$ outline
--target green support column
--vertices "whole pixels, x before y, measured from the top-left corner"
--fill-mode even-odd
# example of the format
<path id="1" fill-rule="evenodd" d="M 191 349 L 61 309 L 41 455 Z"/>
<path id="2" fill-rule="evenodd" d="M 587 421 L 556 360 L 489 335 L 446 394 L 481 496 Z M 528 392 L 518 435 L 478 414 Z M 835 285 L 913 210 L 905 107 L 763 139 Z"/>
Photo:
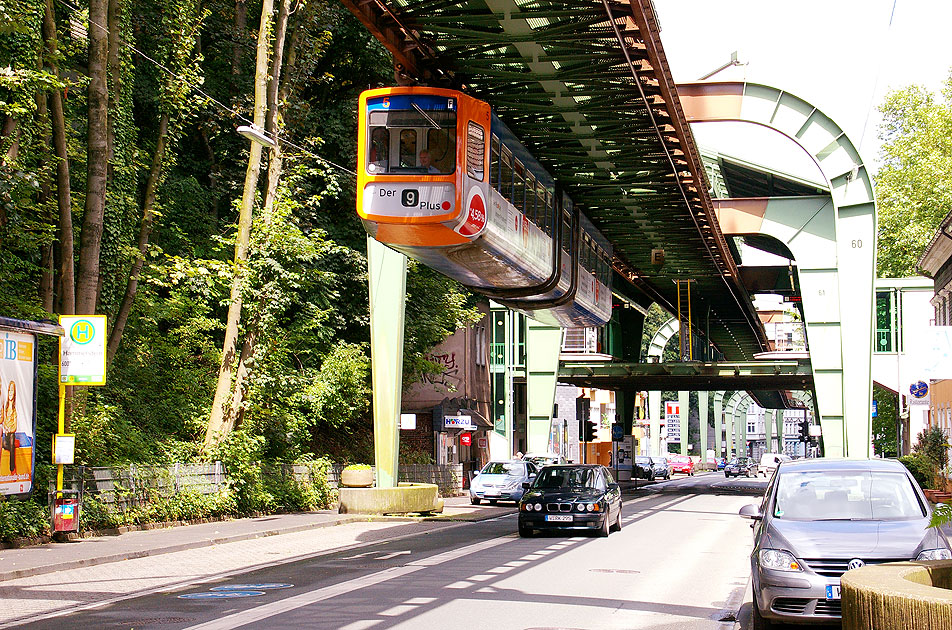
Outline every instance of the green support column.
<path id="1" fill-rule="evenodd" d="M 399 438 L 399 425 L 401 406 L 407 260 L 404 255 L 368 237 L 367 246 L 369 288 L 375 458 L 377 487 L 384 488 L 396 487 L 398 478 Z"/>
<path id="2" fill-rule="evenodd" d="M 764 423 L 765 427 L 765 452 L 773 452 L 772 445 L 772 430 L 774 410 L 765 409 Z"/>
<path id="3" fill-rule="evenodd" d="M 709 400 L 709 391 L 698 391 L 699 420 L 700 440 L 699 453 L 700 451 L 700 461 L 703 468 L 708 462 L 707 456 L 708 436 L 708 422 Z"/>
<path id="4" fill-rule="evenodd" d="M 649 456 L 660 456 L 660 429 L 662 408 L 661 391 L 649 391 L 648 396 L 648 407 L 650 438 L 650 443 Z"/>
<path id="5" fill-rule="evenodd" d="M 681 436 L 681 442 L 680 451 L 682 455 L 688 455 L 689 425 L 688 420 L 689 418 L 690 392 L 686 391 L 678 391 L 679 411 L 679 420 Z"/>
<path id="6" fill-rule="evenodd" d="M 724 392 L 717 392 L 714 397 L 713 403 L 714 423 L 715 436 L 714 447 L 715 457 L 727 456 L 723 452 L 723 430 L 724 426 L 723 409 L 723 400 Z"/>
<path id="7" fill-rule="evenodd" d="M 542 324 L 531 318 L 527 318 L 527 354 L 526 359 L 527 397 L 527 452 L 536 453 L 543 453 L 548 451 L 555 397 L 556 383 L 562 339 L 562 331 L 560 327 Z"/>
<path id="8" fill-rule="evenodd" d="M 634 422 L 635 396 L 635 392 L 631 391 L 616 391 L 615 395 L 616 413 L 616 421 L 622 424 L 624 435 L 632 435 L 632 431 Z"/>
<path id="9" fill-rule="evenodd" d="M 776 431 L 778 438 L 778 448 L 776 452 L 781 453 L 785 453 L 784 426 L 784 414 L 783 410 L 776 410 L 775 413 Z"/>

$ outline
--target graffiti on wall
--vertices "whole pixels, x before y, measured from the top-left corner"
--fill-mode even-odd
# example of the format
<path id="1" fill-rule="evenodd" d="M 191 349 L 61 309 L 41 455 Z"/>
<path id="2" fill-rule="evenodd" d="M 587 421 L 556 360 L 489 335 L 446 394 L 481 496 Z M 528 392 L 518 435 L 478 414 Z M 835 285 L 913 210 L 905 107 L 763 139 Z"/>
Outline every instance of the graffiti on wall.
<path id="1" fill-rule="evenodd" d="M 462 379 L 459 364 L 457 363 L 455 351 L 441 354 L 430 354 L 426 355 L 426 360 L 441 366 L 442 370 L 440 373 L 424 374 L 422 380 L 427 384 L 443 386 L 450 390 L 455 391 L 461 383 Z"/>

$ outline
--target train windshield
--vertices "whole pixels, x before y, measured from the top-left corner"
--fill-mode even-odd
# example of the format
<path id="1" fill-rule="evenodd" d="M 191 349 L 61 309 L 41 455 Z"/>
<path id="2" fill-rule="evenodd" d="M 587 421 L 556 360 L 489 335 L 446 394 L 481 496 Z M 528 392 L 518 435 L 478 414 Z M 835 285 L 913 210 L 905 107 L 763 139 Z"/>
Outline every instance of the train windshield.
<path id="1" fill-rule="evenodd" d="M 368 140 L 369 144 L 365 166 L 369 174 L 452 174 L 456 168 L 456 99 L 431 95 L 392 95 L 387 97 L 372 98 L 367 100 Z"/>

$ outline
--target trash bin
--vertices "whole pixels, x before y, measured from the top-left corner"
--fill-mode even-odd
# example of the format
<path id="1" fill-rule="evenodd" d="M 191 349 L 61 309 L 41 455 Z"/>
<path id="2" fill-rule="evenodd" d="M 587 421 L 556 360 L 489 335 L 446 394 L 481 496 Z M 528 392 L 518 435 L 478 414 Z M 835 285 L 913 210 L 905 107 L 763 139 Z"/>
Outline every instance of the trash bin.
<path id="1" fill-rule="evenodd" d="M 53 528 L 53 532 L 77 532 L 79 528 L 79 520 L 81 505 L 79 492 L 71 490 L 65 490 L 52 493 L 51 501 Z"/>

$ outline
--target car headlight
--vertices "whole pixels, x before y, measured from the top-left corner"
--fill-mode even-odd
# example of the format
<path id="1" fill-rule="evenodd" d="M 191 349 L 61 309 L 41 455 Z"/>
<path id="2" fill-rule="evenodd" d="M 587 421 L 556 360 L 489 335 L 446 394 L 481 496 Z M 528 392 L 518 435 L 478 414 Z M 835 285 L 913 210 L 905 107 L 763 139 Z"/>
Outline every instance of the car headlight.
<path id="1" fill-rule="evenodd" d="M 577 510 L 581 512 L 584 512 L 586 508 L 585 505 L 586 504 L 580 503 L 578 504 L 577 505 Z"/>
<path id="2" fill-rule="evenodd" d="M 917 561 L 934 560 L 945 560 L 952 559 L 952 553 L 949 549 L 941 548 L 924 550 L 916 558 Z"/>
<path id="3" fill-rule="evenodd" d="M 541 511 L 542 509 L 542 505 L 539 503 L 535 503 L 534 506 L 535 511 Z"/>
<path id="4" fill-rule="evenodd" d="M 524 503 L 521 508 L 525 511 L 533 511 L 533 505 L 529 503 Z"/>
<path id="5" fill-rule="evenodd" d="M 760 564 L 761 568 L 768 569 L 786 571 L 802 571 L 802 567 L 793 555 L 785 551 L 772 549 L 761 549 L 759 556 Z"/>

